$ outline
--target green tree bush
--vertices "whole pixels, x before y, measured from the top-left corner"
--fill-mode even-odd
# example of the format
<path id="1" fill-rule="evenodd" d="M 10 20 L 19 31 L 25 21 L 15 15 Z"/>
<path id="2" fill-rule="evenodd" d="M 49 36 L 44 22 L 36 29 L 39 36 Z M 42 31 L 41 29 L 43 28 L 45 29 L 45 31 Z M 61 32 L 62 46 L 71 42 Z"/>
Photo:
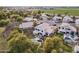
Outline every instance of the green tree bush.
<path id="1" fill-rule="evenodd" d="M 5 12 L 1 11 L 0 12 L 0 19 L 6 19 L 6 17 L 7 17 Z"/>
<path id="2" fill-rule="evenodd" d="M 9 20 L 5 20 L 4 19 L 0 20 L 0 27 L 3 27 L 9 24 L 10 23 Z"/>
<path id="3" fill-rule="evenodd" d="M 63 54 L 64 50 L 66 52 L 72 52 L 72 47 L 71 47 L 64 43 L 63 38 L 58 35 L 55 35 L 51 37 L 47 37 L 44 42 L 43 47 L 45 50 L 45 52 L 50 53 L 51 52 L 55 52 L 59 53 L 62 52 Z"/>
<path id="4" fill-rule="evenodd" d="M 16 52 L 14 53 L 19 52 L 24 52 L 29 49 L 31 48 L 32 44 L 31 40 L 29 39 L 24 35 L 20 33 L 16 33 L 18 34 L 14 35 L 14 37 L 9 38 L 8 43 L 8 44 L 10 51 L 8 52 Z"/>
<path id="5" fill-rule="evenodd" d="M 16 20 L 18 21 L 16 22 L 22 22 L 23 18 L 24 17 L 18 16 Z"/>
<path id="6" fill-rule="evenodd" d="M 13 30 L 7 40 L 8 42 L 9 52 L 18 53 L 16 52 L 22 53 L 20 52 L 25 52 L 32 53 L 30 52 L 36 53 L 37 52 L 38 44 L 37 44 L 33 42 L 32 41 L 32 40 L 27 37 L 27 36 L 22 33 L 21 33 L 16 29 L 17 30 Z"/>

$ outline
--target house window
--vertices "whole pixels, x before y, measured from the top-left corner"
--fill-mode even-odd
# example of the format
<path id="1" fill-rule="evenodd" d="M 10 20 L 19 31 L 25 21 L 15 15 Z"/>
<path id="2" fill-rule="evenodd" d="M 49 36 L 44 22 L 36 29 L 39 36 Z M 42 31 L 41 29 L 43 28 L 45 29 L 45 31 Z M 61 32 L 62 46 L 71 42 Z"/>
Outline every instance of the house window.
<path id="1" fill-rule="evenodd" d="M 46 33 L 46 36 L 48 36 L 48 33 Z"/>
<path id="2" fill-rule="evenodd" d="M 64 32 L 63 32 L 64 34 L 66 33 Z"/>
<path id="3" fill-rule="evenodd" d="M 79 36 L 79 33 L 77 31 L 76 34 L 77 35 Z"/>
<path id="4" fill-rule="evenodd" d="M 71 35 L 74 36 L 74 32 L 72 30 Z"/>
<path id="5" fill-rule="evenodd" d="M 70 38 L 66 37 L 65 38 L 66 40 L 70 40 Z"/>
<path id="6" fill-rule="evenodd" d="M 42 32 L 43 32 L 43 31 L 42 30 Z"/>
<path id="7" fill-rule="evenodd" d="M 41 31 L 39 29 L 36 30 Z"/>
<path id="8" fill-rule="evenodd" d="M 64 29 L 63 27 L 62 29 Z"/>
<path id="9" fill-rule="evenodd" d="M 72 30 L 71 35 L 71 37 L 74 38 L 74 32 Z"/>
<path id="10" fill-rule="evenodd" d="M 60 27 L 59 28 L 60 30 Z"/>
<path id="11" fill-rule="evenodd" d="M 42 35 L 42 33 L 38 33 L 38 35 Z"/>
<path id="12" fill-rule="evenodd" d="M 35 29 L 39 31 L 41 30 L 37 29 Z"/>
<path id="13" fill-rule="evenodd" d="M 66 32 L 66 34 L 69 34 L 69 32 Z"/>
<path id="14" fill-rule="evenodd" d="M 67 30 L 70 30 L 68 27 Z"/>
<path id="15" fill-rule="evenodd" d="M 67 32 L 68 34 L 70 33 L 68 32 Z"/>
<path id="16" fill-rule="evenodd" d="M 37 30 L 36 27 L 35 30 Z"/>

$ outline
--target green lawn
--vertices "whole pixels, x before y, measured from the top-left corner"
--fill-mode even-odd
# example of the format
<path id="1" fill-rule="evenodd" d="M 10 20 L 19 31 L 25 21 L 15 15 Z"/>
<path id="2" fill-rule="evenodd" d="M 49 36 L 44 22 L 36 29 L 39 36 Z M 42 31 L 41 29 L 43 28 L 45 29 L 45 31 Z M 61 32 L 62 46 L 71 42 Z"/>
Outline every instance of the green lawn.
<path id="1" fill-rule="evenodd" d="M 76 9 L 72 8 L 67 9 L 69 8 L 60 8 L 62 9 L 58 8 L 60 9 L 47 10 L 41 10 L 45 12 L 45 13 L 49 13 L 54 14 L 52 13 L 61 14 L 65 14 L 63 13 L 68 12 L 68 14 L 75 16 L 79 16 L 79 8 Z"/>

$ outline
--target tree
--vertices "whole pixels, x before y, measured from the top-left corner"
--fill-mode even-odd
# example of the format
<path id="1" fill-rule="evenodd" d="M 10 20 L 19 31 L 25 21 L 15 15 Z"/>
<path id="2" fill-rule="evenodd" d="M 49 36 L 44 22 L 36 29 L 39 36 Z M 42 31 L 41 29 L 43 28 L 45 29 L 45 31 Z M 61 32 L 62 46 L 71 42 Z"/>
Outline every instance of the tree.
<path id="1" fill-rule="evenodd" d="M 35 43 L 32 43 L 31 51 L 34 53 L 37 53 L 38 52 L 37 48 L 38 49 L 39 44 Z"/>
<path id="2" fill-rule="evenodd" d="M 36 21 L 33 21 L 33 25 L 34 27 L 38 25 L 37 24 Z"/>
<path id="3" fill-rule="evenodd" d="M 39 51 L 37 51 L 39 44 L 32 42 L 32 40 L 30 39 L 25 35 L 21 33 L 16 29 L 17 30 L 13 30 L 7 40 L 8 42 L 9 52 L 14 52 L 12 53 L 20 52 L 24 52 L 33 53 L 31 52 L 35 53 Z"/>
<path id="4" fill-rule="evenodd" d="M 41 14 L 41 10 L 38 10 L 38 14 Z"/>
<path id="5" fill-rule="evenodd" d="M 47 53 L 54 52 L 72 52 L 72 47 L 71 47 L 64 43 L 62 36 L 61 38 L 60 35 L 55 35 L 51 37 L 47 37 L 44 42 L 43 45 L 44 50 L 45 48 L 45 52 L 49 52 Z"/>
<path id="6" fill-rule="evenodd" d="M 7 17 L 5 12 L 1 10 L 0 13 L 0 19 L 6 19 L 6 17 Z"/>
<path id="7" fill-rule="evenodd" d="M 5 20 L 4 19 L 0 20 L 0 27 L 3 27 L 9 24 L 10 23 L 9 20 Z"/>
<path id="8" fill-rule="evenodd" d="M 39 45 L 37 49 L 37 52 L 40 53 L 45 53 L 45 51 L 43 47 Z"/>
<path id="9" fill-rule="evenodd" d="M 11 36 L 9 36 L 8 40 L 9 52 L 14 52 L 12 53 L 16 52 L 14 53 L 19 52 L 24 52 L 29 50 L 27 49 L 30 49 L 32 45 L 32 41 L 25 36 L 24 34 L 20 33 L 16 30 L 13 32 L 12 32 Z"/>
<path id="10" fill-rule="evenodd" d="M 17 22 L 21 22 L 23 19 L 23 17 L 19 16 L 17 18 Z"/>
<path id="11" fill-rule="evenodd" d="M 18 19 L 16 18 L 20 15 L 14 14 L 10 15 L 11 18 Z"/>

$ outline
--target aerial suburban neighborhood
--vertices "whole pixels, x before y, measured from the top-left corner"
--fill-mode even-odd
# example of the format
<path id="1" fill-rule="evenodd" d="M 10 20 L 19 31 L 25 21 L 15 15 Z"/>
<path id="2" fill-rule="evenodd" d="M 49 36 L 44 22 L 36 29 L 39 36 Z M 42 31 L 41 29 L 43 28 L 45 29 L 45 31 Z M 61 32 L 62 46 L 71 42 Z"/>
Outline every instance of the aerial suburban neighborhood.
<path id="1" fill-rule="evenodd" d="M 50 7 L 46 6 L 42 7 L 41 6 L 37 7 L 33 6 L 35 7 L 28 6 L 30 7 L 0 7 L 0 52 L 9 53 L 79 53 L 79 7 Z"/>

